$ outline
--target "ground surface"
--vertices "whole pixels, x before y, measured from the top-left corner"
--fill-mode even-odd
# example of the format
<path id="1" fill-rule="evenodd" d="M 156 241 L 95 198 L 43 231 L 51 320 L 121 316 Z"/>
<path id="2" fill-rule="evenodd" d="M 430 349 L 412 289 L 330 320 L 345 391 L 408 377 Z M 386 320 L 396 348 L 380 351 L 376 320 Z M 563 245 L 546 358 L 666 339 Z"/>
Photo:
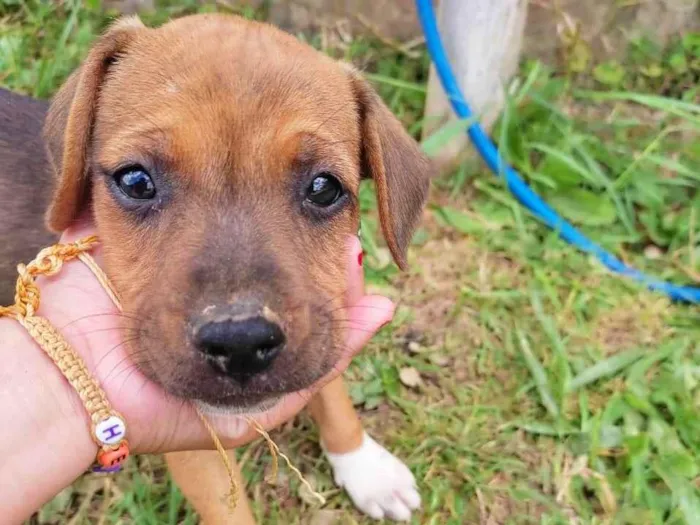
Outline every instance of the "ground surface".
<path id="1" fill-rule="evenodd" d="M 365 241 L 370 285 L 398 300 L 400 307 L 394 323 L 381 332 L 348 372 L 353 394 L 371 433 L 407 462 L 419 481 L 425 508 L 413 521 L 420 524 L 505 523 L 700 523 L 700 313 L 697 307 L 670 304 L 665 298 L 605 272 L 596 262 L 568 247 L 523 211 L 499 183 L 477 161 L 467 161 L 462 168 L 435 181 L 431 203 L 411 254 L 412 270 L 403 276 L 394 271 L 377 231 L 371 187 L 363 188 Z M 700 223 L 700 110 L 697 84 L 700 72 L 700 35 L 690 35 L 663 52 L 642 41 L 633 46 L 626 61 L 581 67 L 571 55 L 554 69 L 526 63 L 495 137 L 515 164 L 550 202 L 599 242 L 624 259 L 665 278 L 700 285 L 698 230 Z M 0 0 L 0 84 L 46 98 L 76 65 L 107 18 L 96 0 L 85 3 Z M 142 457 L 114 479 L 85 478 L 64 492 L 34 517 L 33 523 L 196 523 L 196 517 L 169 480 L 159 457 Z M 284 469 L 275 487 L 262 481 L 270 462 L 266 446 L 258 442 L 241 451 L 251 496 L 261 523 L 296 524 L 367 523 L 333 485 L 309 419 L 304 415 L 272 435 L 330 502 L 323 509 L 315 508 Z M 316 46 L 365 68 L 391 107 L 414 133 L 419 131 L 427 64 L 422 50 L 349 39 L 342 31 L 331 30 L 312 39 Z M 146 20 L 155 23 L 194 8 L 184 1 L 185 8 L 162 8 Z M 447 129 L 425 143 L 426 151 L 435 151 L 454 130 Z"/>

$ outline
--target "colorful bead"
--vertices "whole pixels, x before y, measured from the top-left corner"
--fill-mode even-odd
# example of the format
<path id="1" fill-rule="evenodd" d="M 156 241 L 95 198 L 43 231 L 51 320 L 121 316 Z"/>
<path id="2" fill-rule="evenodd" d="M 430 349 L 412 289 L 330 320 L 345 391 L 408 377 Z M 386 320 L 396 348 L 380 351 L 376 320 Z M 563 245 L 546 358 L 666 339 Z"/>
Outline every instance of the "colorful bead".
<path id="1" fill-rule="evenodd" d="M 124 439 L 126 434 L 126 424 L 120 417 L 113 415 L 95 425 L 95 436 L 99 442 L 105 445 L 116 445 Z"/>
<path id="2" fill-rule="evenodd" d="M 129 449 L 127 441 L 123 441 L 117 449 L 103 449 L 98 452 L 97 457 L 97 462 L 101 467 L 108 468 L 119 466 L 129 457 Z"/>
<path id="3" fill-rule="evenodd" d="M 93 466 L 91 470 L 94 473 L 102 473 L 111 474 L 120 472 L 122 470 L 122 466 L 123 465 L 119 464 L 112 467 L 103 467 L 99 465 L 97 465 Z"/>

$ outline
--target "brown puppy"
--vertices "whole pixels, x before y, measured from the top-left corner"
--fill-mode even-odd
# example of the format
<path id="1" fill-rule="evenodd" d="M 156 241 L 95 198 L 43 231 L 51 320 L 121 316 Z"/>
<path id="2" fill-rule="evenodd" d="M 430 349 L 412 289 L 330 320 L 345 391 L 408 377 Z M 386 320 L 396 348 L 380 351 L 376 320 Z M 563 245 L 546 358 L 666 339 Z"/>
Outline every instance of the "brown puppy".
<path id="1" fill-rule="evenodd" d="M 0 89 L 0 197 L 0 305 L 13 303 L 14 286 L 17 276 L 16 267 L 19 262 L 27 262 L 35 257 L 38 249 L 54 242 L 58 236 L 47 231 L 43 226 L 43 218 L 51 198 L 52 175 L 41 137 L 41 131 L 49 104 Z"/>
<path id="2" fill-rule="evenodd" d="M 84 209 L 91 209 L 104 247 L 104 268 L 121 296 L 134 333 L 141 334 L 128 348 L 133 360 L 146 375 L 173 394 L 218 409 L 245 412 L 274 404 L 283 394 L 303 389 L 330 371 L 341 353 L 344 310 L 346 239 L 359 225 L 358 187 L 363 176 L 375 180 L 382 227 L 388 245 L 399 266 L 406 267 L 406 251 L 427 194 L 430 163 L 369 86 L 357 74 L 275 28 L 231 16 L 201 15 L 176 20 L 158 29 L 145 28 L 135 17 L 119 21 L 95 44 L 81 68 L 74 73 L 53 100 L 46 121 L 45 138 L 56 181 L 46 222 L 55 233 L 67 228 Z M 419 502 L 411 472 L 364 433 L 340 379 L 323 389 L 310 406 L 339 484 L 344 485 L 359 508 L 373 516 L 406 519 Z M 208 452 L 169 455 L 173 476 L 206 521 L 221 523 L 253 523 L 247 504 L 231 520 L 220 500 L 226 485 L 217 482 L 220 467 Z M 1 172 L 2 180 L 17 184 L 10 173 Z"/>

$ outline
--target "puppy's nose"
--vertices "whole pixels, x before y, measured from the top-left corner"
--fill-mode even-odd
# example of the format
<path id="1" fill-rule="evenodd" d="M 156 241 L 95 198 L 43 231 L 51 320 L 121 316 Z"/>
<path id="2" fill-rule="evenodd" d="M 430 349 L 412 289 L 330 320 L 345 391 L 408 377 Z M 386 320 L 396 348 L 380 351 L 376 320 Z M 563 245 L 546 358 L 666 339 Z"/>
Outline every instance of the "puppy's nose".
<path id="1" fill-rule="evenodd" d="M 278 354 L 285 342 L 286 338 L 280 326 L 260 315 L 255 315 L 250 317 L 213 321 L 202 324 L 196 331 L 194 341 L 198 349 L 209 358 L 213 366 L 235 378 L 242 379 L 261 372 L 268 368 Z"/>

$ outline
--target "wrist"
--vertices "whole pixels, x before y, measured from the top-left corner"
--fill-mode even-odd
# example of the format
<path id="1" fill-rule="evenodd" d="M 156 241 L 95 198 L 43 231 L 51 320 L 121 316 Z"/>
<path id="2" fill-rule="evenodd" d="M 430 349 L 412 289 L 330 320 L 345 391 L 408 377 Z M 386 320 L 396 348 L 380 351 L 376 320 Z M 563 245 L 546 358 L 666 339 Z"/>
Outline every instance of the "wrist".
<path id="1" fill-rule="evenodd" d="M 3 364 L 0 394 L 0 417 L 5 422 L 3 431 L 0 435 L 0 449 L 5 454 L 0 471 L 0 508 L 10 513 L 9 522 L 21 521 L 80 476 L 93 462 L 97 448 L 90 438 L 88 417 L 77 395 L 53 363 L 15 320 L 0 318 L 0 330 L 3 342 L 0 346 L 0 358 Z"/>

